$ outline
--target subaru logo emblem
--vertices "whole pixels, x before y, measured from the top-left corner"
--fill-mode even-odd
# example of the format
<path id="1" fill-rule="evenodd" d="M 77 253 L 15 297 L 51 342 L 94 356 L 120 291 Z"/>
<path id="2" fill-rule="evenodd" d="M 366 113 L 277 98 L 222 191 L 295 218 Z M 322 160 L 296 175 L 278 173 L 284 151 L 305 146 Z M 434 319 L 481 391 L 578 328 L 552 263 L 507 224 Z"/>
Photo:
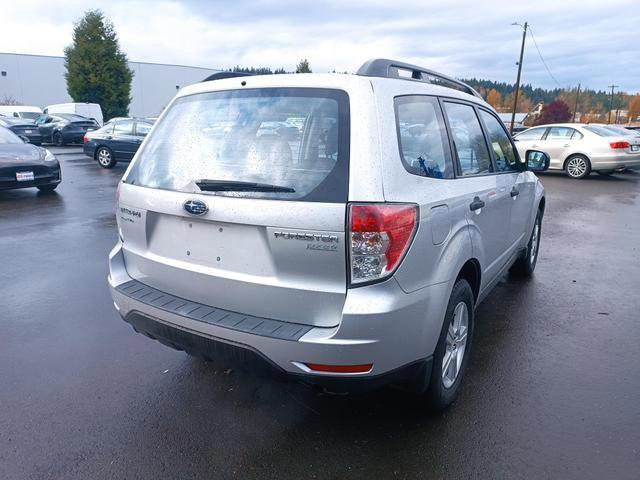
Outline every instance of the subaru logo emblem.
<path id="1" fill-rule="evenodd" d="M 189 199 L 183 205 L 184 210 L 190 214 L 195 215 L 201 215 L 205 214 L 208 210 L 208 206 L 203 202 L 199 200 Z"/>

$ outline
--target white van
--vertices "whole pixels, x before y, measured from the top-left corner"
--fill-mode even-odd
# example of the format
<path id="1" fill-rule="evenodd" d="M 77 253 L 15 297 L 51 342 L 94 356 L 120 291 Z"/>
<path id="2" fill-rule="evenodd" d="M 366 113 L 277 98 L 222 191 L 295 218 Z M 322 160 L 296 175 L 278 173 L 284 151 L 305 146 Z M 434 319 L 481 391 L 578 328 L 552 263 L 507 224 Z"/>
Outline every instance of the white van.
<path id="1" fill-rule="evenodd" d="M 34 106 L 16 105 L 0 105 L 0 115 L 31 120 L 35 120 L 37 118 L 42 114 L 42 110 L 38 107 Z"/>
<path id="2" fill-rule="evenodd" d="M 44 109 L 44 113 L 50 114 L 63 113 L 67 113 L 76 114 L 87 118 L 96 120 L 101 125 L 103 125 L 103 114 L 100 105 L 95 103 L 65 103 L 61 104 L 49 105 Z"/>

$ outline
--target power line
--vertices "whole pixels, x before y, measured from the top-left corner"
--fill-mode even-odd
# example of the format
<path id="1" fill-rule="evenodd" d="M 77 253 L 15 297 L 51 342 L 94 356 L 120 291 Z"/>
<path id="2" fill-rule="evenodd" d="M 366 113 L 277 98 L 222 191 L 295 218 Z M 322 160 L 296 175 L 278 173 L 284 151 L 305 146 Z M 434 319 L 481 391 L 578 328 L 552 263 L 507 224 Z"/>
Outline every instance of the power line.
<path id="1" fill-rule="evenodd" d="M 531 26 L 529 24 L 529 30 L 531 34 L 531 37 L 534 43 L 535 47 L 542 62 L 549 75 L 553 80 L 559 88 L 563 88 L 551 72 L 546 62 L 543 57 L 539 47 L 535 39 Z"/>

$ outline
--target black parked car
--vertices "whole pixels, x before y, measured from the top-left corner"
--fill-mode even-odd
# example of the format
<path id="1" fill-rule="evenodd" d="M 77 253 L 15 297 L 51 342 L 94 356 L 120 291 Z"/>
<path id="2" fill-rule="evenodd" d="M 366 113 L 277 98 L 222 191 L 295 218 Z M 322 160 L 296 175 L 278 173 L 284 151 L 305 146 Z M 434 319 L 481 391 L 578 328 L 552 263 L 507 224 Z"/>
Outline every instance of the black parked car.
<path id="1" fill-rule="evenodd" d="M 89 132 L 85 135 L 84 142 L 84 153 L 93 158 L 104 168 L 113 168 L 118 161 L 130 161 L 133 157 L 145 137 L 154 123 L 146 119 L 126 118 L 118 118 L 110 121 L 101 128 L 95 131 Z"/>
<path id="2" fill-rule="evenodd" d="M 35 187 L 44 192 L 52 192 L 61 181 L 61 169 L 57 158 L 47 150 L 43 148 L 26 143 L 22 139 L 6 128 L 0 126 L 0 190 Z"/>
<path id="3" fill-rule="evenodd" d="M 99 128 L 99 124 L 94 120 L 83 117 L 79 115 L 61 113 L 59 114 L 41 114 L 35 121 L 42 136 L 42 141 L 56 144 L 58 146 L 62 146 L 69 143 L 83 143 L 84 136 L 87 131 Z"/>
<path id="4" fill-rule="evenodd" d="M 42 141 L 42 137 L 37 126 L 35 125 L 34 121 L 29 119 L 0 116 L 0 126 L 4 127 L 10 130 L 21 138 L 25 137 L 28 138 L 29 143 L 36 145 L 41 145 Z"/>

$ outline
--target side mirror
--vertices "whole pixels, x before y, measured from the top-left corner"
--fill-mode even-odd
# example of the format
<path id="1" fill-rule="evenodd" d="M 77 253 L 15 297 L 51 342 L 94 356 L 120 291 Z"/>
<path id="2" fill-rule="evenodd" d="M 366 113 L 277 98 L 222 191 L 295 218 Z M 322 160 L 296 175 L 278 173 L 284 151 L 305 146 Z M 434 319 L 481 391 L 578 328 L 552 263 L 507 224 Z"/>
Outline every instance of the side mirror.
<path id="1" fill-rule="evenodd" d="M 535 150 L 528 150 L 525 155 L 527 168 L 529 171 L 538 172 L 546 171 L 549 167 L 550 163 L 550 158 L 548 154 L 544 152 Z"/>
<path id="2" fill-rule="evenodd" d="M 19 138 L 25 143 L 30 143 L 30 142 L 29 138 L 23 135 L 19 135 Z"/>

